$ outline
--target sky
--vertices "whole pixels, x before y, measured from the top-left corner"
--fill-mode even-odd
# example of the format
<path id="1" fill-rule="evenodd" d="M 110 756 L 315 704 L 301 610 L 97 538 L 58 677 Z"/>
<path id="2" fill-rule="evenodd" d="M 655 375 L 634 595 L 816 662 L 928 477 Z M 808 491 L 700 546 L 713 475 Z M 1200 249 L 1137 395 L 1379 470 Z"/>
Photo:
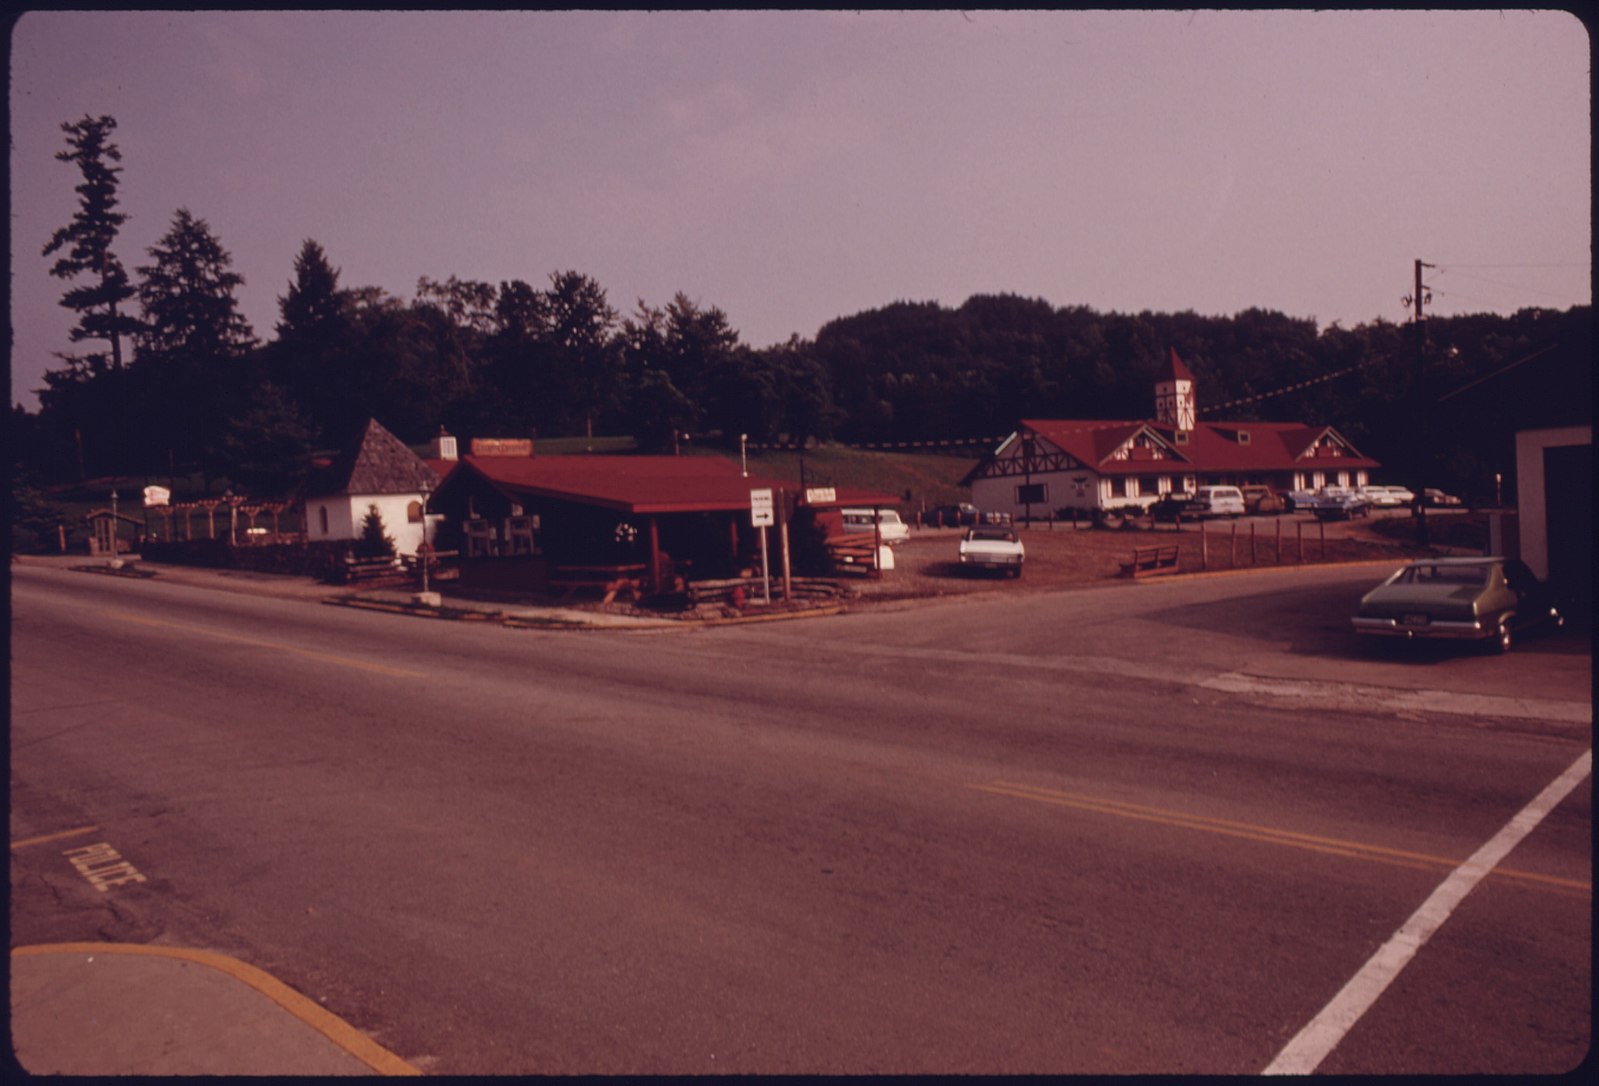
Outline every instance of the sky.
<path id="1" fill-rule="evenodd" d="M 1517 11 L 1000 12 L 26 12 L 10 27 L 11 397 L 30 408 L 74 321 L 41 248 L 76 211 L 77 167 L 56 160 L 66 122 L 109 113 L 117 122 L 124 224 L 114 250 L 133 275 L 182 207 L 207 222 L 245 280 L 236 297 L 259 338 L 270 339 L 303 241 L 318 241 L 346 287 L 376 286 L 409 301 L 420 278 L 548 283 L 568 269 L 596 279 L 622 317 L 682 294 L 721 311 L 752 347 L 814 336 L 827 321 L 905 300 L 957 306 L 974 294 L 1008 293 L 1107 312 L 1182 312 L 1227 316 L 1255 306 L 1328 325 L 1405 321 L 1418 258 L 1438 316 L 1591 303 L 1590 47 L 1585 27 L 1567 12 Z"/>

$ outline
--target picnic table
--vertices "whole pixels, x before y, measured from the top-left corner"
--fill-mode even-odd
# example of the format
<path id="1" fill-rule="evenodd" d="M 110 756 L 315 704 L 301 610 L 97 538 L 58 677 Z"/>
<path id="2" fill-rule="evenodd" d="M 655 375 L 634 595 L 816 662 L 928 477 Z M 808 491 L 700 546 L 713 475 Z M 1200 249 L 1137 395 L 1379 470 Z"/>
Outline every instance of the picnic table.
<path id="1" fill-rule="evenodd" d="M 559 590 L 558 599 L 564 599 L 579 589 L 594 588 L 603 590 L 603 603 L 610 603 L 621 593 L 636 601 L 643 594 L 644 576 L 648 569 L 646 564 L 634 564 L 586 565 L 557 565 L 553 567 L 549 579 L 550 588 Z"/>
<path id="2" fill-rule="evenodd" d="M 1122 564 L 1122 574 L 1133 578 L 1156 575 L 1174 573 L 1178 572 L 1179 549 L 1177 545 L 1161 545 L 1135 548 L 1131 560 Z"/>

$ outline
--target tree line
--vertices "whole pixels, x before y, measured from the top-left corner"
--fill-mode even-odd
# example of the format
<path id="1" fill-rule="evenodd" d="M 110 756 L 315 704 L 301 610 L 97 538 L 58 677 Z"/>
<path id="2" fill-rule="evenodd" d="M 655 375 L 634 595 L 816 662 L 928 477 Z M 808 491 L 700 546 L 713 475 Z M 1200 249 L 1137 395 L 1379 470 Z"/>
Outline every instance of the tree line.
<path id="1" fill-rule="evenodd" d="M 1254 308 L 1227 318 L 1181 313 L 1107 313 L 1008 294 L 975 295 L 958 306 L 905 301 L 833 320 L 815 335 L 760 349 L 744 344 L 724 311 L 684 295 L 621 315 L 594 278 L 569 269 L 550 273 L 544 283 L 421 277 L 410 301 L 369 286 L 348 286 L 322 244 L 307 238 L 299 249 L 269 337 L 263 340 L 237 309 L 242 280 L 221 240 L 205 220 L 182 208 L 131 278 L 116 255 L 118 161 L 111 116 L 62 124 L 67 146 L 57 157 L 80 171 L 78 213 L 45 243 L 51 274 L 68 282 L 60 303 L 77 314 L 70 351 L 46 375 L 38 413 L 12 412 L 21 466 L 43 482 L 135 473 L 219 475 L 260 495 L 291 491 L 314 449 L 336 448 L 374 416 L 409 443 L 425 442 L 442 428 L 462 436 L 630 434 L 644 451 L 670 449 L 680 440 L 800 444 L 829 439 L 867 443 L 971 440 L 1006 434 L 1020 418 L 1149 418 L 1154 387 L 1174 347 L 1196 376 L 1201 417 L 1330 423 L 1371 455 L 1395 465 L 1424 454 L 1435 461 L 1440 485 L 1458 485 L 1487 471 L 1481 432 L 1505 424 L 1492 400 L 1472 402 L 1465 432 L 1435 431 L 1426 451 L 1414 439 L 1414 416 L 1431 414 L 1445 392 L 1540 352 L 1556 350 L 1557 379 L 1589 390 L 1590 307 L 1428 320 L 1425 326 L 1377 321 L 1348 329 Z"/>

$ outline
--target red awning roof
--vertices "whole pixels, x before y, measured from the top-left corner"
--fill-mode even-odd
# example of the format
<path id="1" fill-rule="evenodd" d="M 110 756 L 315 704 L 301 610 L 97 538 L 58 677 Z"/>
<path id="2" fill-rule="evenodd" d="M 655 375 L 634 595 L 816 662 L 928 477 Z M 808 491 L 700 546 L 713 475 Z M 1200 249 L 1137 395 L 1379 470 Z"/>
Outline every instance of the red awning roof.
<path id="1" fill-rule="evenodd" d="M 465 456 L 459 462 L 505 493 L 570 501 L 636 514 L 748 510 L 751 491 L 763 488 L 797 490 L 795 485 L 754 475 L 744 476 L 737 465 L 718 457 L 584 455 L 562 456 L 504 457 Z M 459 468 L 450 477 L 461 475 Z"/>

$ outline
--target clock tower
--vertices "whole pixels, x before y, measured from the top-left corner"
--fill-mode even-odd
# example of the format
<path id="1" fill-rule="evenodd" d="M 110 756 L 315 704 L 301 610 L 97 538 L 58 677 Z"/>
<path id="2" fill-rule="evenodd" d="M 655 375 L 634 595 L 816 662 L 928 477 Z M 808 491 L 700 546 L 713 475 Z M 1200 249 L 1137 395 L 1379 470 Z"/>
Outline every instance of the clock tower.
<path id="1" fill-rule="evenodd" d="M 1155 385 L 1156 421 L 1169 425 L 1182 432 L 1190 432 L 1194 429 L 1196 416 L 1193 376 L 1173 348 L 1170 352 L 1170 375 Z"/>

